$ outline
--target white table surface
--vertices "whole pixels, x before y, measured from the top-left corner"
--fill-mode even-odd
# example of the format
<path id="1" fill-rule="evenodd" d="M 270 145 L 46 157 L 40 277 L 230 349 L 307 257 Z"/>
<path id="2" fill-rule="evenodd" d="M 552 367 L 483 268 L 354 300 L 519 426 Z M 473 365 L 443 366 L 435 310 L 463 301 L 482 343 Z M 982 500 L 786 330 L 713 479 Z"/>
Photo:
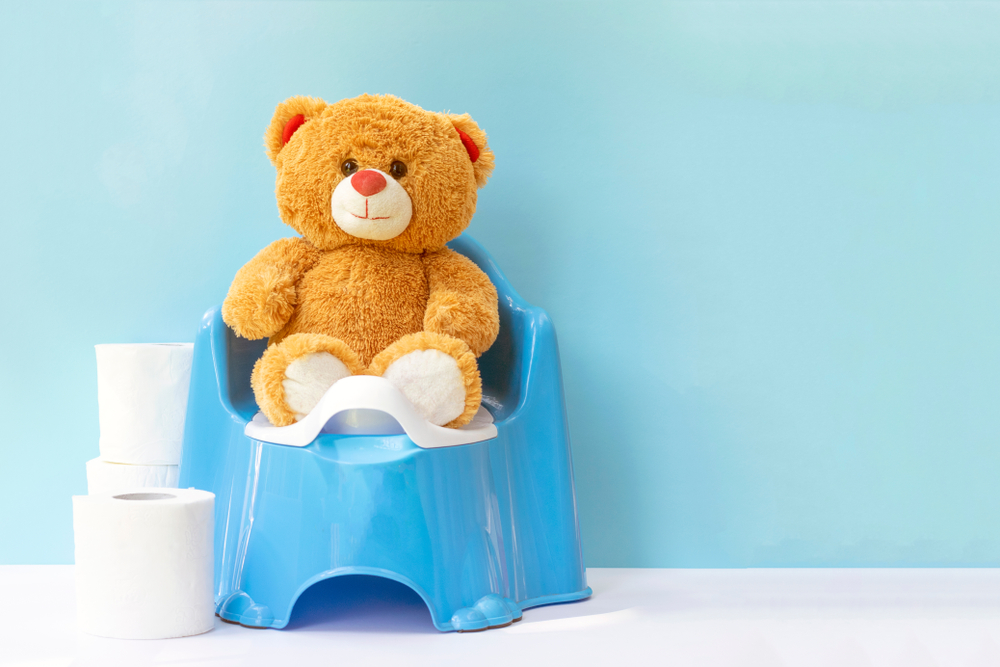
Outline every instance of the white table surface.
<path id="1" fill-rule="evenodd" d="M 466 634 L 437 632 L 417 595 L 397 584 L 375 580 L 333 581 L 328 589 L 304 595 L 288 630 L 251 630 L 218 622 L 211 632 L 195 637 L 157 641 L 110 640 L 86 635 L 76 630 L 72 566 L 0 566 L 0 666 L 30 667 L 176 665 L 186 667 L 349 665 L 643 665 L 865 667 L 986 666 L 1000 666 L 1000 570 L 967 569 L 911 570 L 704 570 L 590 569 L 587 575 L 595 595 L 588 601 L 527 610 L 522 621 L 505 628 Z"/>

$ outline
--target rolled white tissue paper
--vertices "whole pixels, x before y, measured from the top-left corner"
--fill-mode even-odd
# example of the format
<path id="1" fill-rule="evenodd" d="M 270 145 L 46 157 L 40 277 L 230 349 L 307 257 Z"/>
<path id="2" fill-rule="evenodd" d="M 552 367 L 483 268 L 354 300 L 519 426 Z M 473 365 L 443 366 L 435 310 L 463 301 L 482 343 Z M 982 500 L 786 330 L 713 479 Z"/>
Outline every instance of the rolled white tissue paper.
<path id="1" fill-rule="evenodd" d="M 101 458 L 109 462 L 148 465 L 179 465 L 180 459 L 193 353 L 193 343 L 171 344 L 112 344 L 96 345 Z"/>
<path id="2" fill-rule="evenodd" d="M 154 487 L 177 488 L 179 465 L 139 465 L 112 463 L 96 457 L 86 463 L 88 490 L 89 495 L 114 494 L 130 488 Z"/>
<path id="3" fill-rule="evenodd" d="M 140 488 L 121 494 L 73 496 L 78 624 L 82 631 L 99 636 L 126 639 L 160 639 L 201 634 L 214 627 L 213 568 L 213 516 L 214 494 L 194 489 Z"/>

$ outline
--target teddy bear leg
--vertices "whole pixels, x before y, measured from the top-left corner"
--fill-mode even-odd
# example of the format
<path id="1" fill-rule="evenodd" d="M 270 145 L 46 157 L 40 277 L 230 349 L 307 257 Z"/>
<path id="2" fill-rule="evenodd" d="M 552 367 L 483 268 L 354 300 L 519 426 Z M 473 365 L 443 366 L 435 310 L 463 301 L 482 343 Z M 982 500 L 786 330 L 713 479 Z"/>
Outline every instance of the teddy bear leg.
<path id="1" fill-rule="evenodd" d="M 441 334 L 426 332 L 421 332 L 403 337 L 378 354 L 373 360 L 368 370 L 370 374 L 385 378 L 404 394 L 427 421 L 437 425 L 456 428 L 468 423 L 478 410 L 481 399 L 481 380 L 475 357 L 464 341 Z"/>
<path id="2" fill-rule="evenodd" d="M 258 405 L 266 417 L 276 426 L 287 426 L 305 417 L 335 382 L 347 376 L 363 373 L 364 368 L 357 354 L 344 341 L 322 334 L 293 334 L 268 347 L 264 354 L 257 362 L 252 373 L 251 382 Z"/>

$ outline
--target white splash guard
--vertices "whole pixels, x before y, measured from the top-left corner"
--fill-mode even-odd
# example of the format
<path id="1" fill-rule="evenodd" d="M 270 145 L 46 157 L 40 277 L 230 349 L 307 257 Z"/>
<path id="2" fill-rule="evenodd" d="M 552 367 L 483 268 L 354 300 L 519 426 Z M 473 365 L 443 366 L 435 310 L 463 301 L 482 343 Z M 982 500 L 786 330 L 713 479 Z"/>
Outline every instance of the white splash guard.
<path id="1" fill-rule="evenodd" d="M 273 426 L 262 413 L 258 413 L 246 427 L 245 434 L 252 439 L 277 444 L 300 447 L 307 446 L 322 433 L 365 434 L 391 435 L 403 432 L 420 448 L 436 448 L 475 443 L 497 437 L 497 430 L 491 415 L 482 404 L 470 423 L 458 429 L 446 428 L 432 424 L 421 417 L 412 404 L 403 394 L 384 378 L 369 376 L 351 376 L 336 382 L 324 395 L 316 406 L 305 418 L 294 424 L 282 427 Z M 390 418 L 375 418 L 370 411 L 382 413 Z M 343 419 L 332 419 L 343 414 Z"/>

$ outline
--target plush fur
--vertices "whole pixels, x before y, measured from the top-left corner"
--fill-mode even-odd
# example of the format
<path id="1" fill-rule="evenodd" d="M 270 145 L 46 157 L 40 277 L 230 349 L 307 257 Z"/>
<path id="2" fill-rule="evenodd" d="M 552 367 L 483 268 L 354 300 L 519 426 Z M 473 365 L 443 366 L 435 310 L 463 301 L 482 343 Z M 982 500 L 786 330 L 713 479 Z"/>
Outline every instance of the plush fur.
<path id="1" fill-rule="evenodd" d="M 437 355 L 413 355 L 393 373 L 391 364 L 414 351 L 435 350 L 454 358 L 465 392 L 464 412 L 445 425 L 455 427 L 467 424 L 480 406 L 481 383 L 475 359 L 493 344 L 499 329 L 496 289 L 474 263 L 444 246 L 468 226 L 475 209 L 477 188 L 484 185 L 493 167 L 493 155 L 482 132 L 470 117 L 431 113 L 392 96 L 363 96 L 331 104 L 312 98 L 294 97 L 279 105 L 265 136 L 267 154 L 277 168 L 276 193 L 281 219 L 303 236 L 275 241 L 239 270 L 223 306 L 223 319 L 241 336 L 253 339 L 269 337 L 269 347 L 254 369 L 252 383 L 260 410 L 276 425 L 287 425 L 302 417 L 286 403 L 285 382 L 317 382 L 316 378 L 293 378 L 285 373 L 298 358 L 322 352 L 332 354 L 352 373 L 394 376 L 411 397 L 449 395 L 443 385 L 454 381 L 444 370 L 434 377 L 428 369 L 424 396 L 415 369 L 448 368 L 448 364 L 417 363 L 415 359 L 433 360 Z M 412 217 L 401 234 L 382 240 L 352 236 L 334 221 L 331 206 L 333 193 L 346 177 L 340 167 L 350 157 L 360 170 L 373 169 L 389 175 L 394 161 L 404 162 L 407 173 L 396 181 L 411 199 Z M 457 130 L 469 135 L 481 152 L 474 164 Z M 331 364 L 299 364 L 291 375 L 313 368 L 323 378 Z M 300 113 L 306 121 L 284 142 L 286 124 Z M 315 387 L 301 395 L 314 396 Z"/>

